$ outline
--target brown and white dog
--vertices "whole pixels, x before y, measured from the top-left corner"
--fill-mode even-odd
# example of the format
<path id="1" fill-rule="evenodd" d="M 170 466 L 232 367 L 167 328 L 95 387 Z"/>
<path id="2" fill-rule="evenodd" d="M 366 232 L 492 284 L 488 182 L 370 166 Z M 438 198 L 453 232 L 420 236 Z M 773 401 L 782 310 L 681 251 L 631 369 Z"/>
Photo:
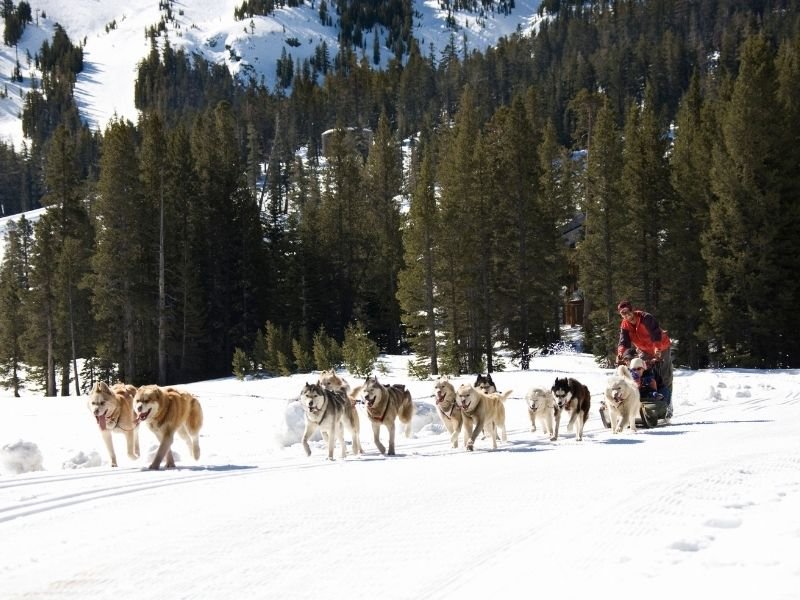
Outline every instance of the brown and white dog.
<path id="1" fill-rule="evenodd" d="M 591 395 L 588 387 L 572 377 L 556 379 L 551 389 L 560 409 L 565 410 L 571 415 L 568 425 L 568 431 L 572 431 L 574 426 L 577 441 L 581 441 L 585 423 L 588 418 L 591 402 Z M 560 415 L 556 417 L 555 435 L 553 439 L 557 440 L 560 420 Z"/>
<path id="2" fill-rule="evenodd" d="M 203 423 L 203 412 L 199 401 L 190 393 L 156 385 L 146 385 L 139 388 L 134 399 L 134 406 L 139 421 L 147 424 L 160 442 L 152 463 L 149 468 L 153 470 L 159 470 L 162 461 L 166 456 L 166 468 L 174 468 L 175 464 L 171 446 L 176 433 L 185 441 L 195 461 L 200 457 L 199 432 Z"/>
<path id="3" fill-rule="evenodd" d="M 132 460 L 137 460 L 140 454 L 138 430 L 138 422 L 133 411 L 133 400 L 136 390 L 135 386 L 118 383 L 109 387 L 105 382 L 98 382 L 93 387 L 88 398 L 88 406 L 96 420 L 109 455 L 112 467 L 117 467 L 117 460 L 113 445 L 111 433 L 122 433 L 125 437 L 128 457 Z"/>
<path id="4" fill-rule="evenodd" d="M 641 402 L 639 389 L 632 377 L 629 368 L 625 365 L 620 365 L 608 380 L 605 392 L 605 402 L 608 412 L 612 433 L 621 433 L 628 425 L 632 432 L 636 433 L 636 419 L 639 415 L 641 410 Z"/>
<path id="5" fill-rule="evenodd" d="M 458 445 L 458 437 L 464 423 L 463 414 L 457 403 L 456 391 L 452 383 L 447 378 L 443 377 L 435 383 L 436 405 L 437 412 L 443 424 L 449 433 L 452 447 L 457 449 Z M 466 445 L 471 432 L 470 427 L 464 427 L 464 444 Z"/>
<path id="6" fill-rule="evenodd" d="M 553 394 L 552 390 L 539 387 L 535 387 L 530 390 L 526 396 L 526 402 L 531 423 L 531 432 L 537 432 L 537 422 L 541 425 L 545 434 L 549 436 L 551 441 L 556 441 L 556 433 L 555 424 L 557 420 L 560 421 L 560 414 L 561 410 Z"/>
<path id="7" fill-rule="evenodd" d="M 375 445 L 382 454 L 395 455 L 395 421 L 399 418 L 404 425 L 406 437 L 411 437 L 411 424 L 415 411 L 415 407 L 410 393 L 403 384 L 384 385 L 378 382 L 377 378 L 373 376 L 367 378 L 359 389 L 363 395 L 366 406 L 366 412 L 372 426 Z M 380 429 L 383 424 L 389 432 L 388 450 L 380 441 Z"/>
<path id="8" fill-rule="evenodd" d="M 457 402 L 463 414 L 463 418 L 470 421 L 471 434 L 466 443 L 466 449 L 472 451 L 478 434 L 485 429 L 487 437 L 491 438 L 493 450 L 497 448 L 497 430 L 501 429 L 501 438 L 504 443 L 507 439 L 505 420 L 505 410 L 504 401 L 511 393 L 511 389 L 502 394 L 496 393 L 488 394 L 477 388 L 468 384 L 462 384 L 457 391 Z"/>

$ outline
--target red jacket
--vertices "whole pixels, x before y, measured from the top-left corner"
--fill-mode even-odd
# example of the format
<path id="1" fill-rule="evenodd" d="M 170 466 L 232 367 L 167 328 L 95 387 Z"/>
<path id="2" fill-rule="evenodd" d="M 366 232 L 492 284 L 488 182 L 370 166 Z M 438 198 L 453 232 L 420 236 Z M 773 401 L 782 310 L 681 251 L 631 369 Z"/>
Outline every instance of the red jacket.
<path id="1" fill-rule="evenodd" d="M 671 341 L 666 332 L 660 328 L 655 318 L 649 313 L 637 309 L 634 313 L 636 318 L 633 324 L 629 323 L 626 319 L 622 319 L 619 336 L 618 355 L 622 354 L 633 345 L 639 350 L 649 356 L 653 356 L 656 349 L 662 351 L 670 347 Z"/>

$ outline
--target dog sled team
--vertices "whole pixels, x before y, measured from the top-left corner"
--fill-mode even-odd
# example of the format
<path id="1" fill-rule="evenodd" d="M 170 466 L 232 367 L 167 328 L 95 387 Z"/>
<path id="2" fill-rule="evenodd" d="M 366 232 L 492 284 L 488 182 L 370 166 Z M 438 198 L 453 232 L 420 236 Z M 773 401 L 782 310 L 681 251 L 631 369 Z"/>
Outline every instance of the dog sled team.
<path id="1" fill-rule="evenodd" d="M 394 455 L 396 422 L 400 422 L 408 438 L 411 433 L 410 427 L 414 412 L 414 403 L 408 390 L 401 384 L 383 385 L 374 376 L 368 377 L 361 385 L 354 389 L 332 370 L 323 372 L 316 383 L 305 383 L 299 398 L 305 414 L 305 427 L 301 442 L 307 455 L 311 456 L 310 437 L 320 429 L 329 459 L 333 459 L 337 441 L 342 459 L 346 456 L 345 431 L 351 436 L 353 454 L 363 454 L 359 436 L 359 412 L 356 405 L 362 404 L 372 427 L 375 446 L 381 454 Z M 452 448 L 458 448 L 460 440 L 466 450 L 473 451 L 480 434 L 496 450 L 498 441 L 507 442 L 505 402 L 513 390 L 498 391 L 490 374 L 480 374 L 473 384 L 464 383 L 457 386 L 446 377 L 439 378 L 434 384 L 435 406 L 439 419 L 448 433 Z M 566 413 L 568 431 L 574 432 L 576 440 L 581 441 L 591 406 L 591 394 L 588 387 L 573 377 L 556 378 L 551 388 L 533 387 L 525 397 L 532 432 L 542 431 L 552 442 L 558 439 L 562 414 Z M 636 433 L 636 420 L 641 410 L 640 391 L 635 378 L 628 366 L 620 365 L 608 380 L 600 407 L 610 415 L 613 433 L 620 433 L 628 427 Z M 388 448 L 382 443 L 380 435 L 384 426 L 388 433 Z"/>
<path id="2" fill-rule="evenodd" d="M 333 461 L 337 442 L 343 459 L 347 452 L 345 433 L 349 436 L 353 454 L 363 454 L 360 436 L 359 403 L 371 426 L 375 447 L 384 455 L 395 455 L 397 421 L 407 437 L 411 437 L 411 426 L 416 407 L 410 393 L 403 384 L 382 384 L 376 376 L 367 377 L 355 390 L 332 369 L 321 373 L 317 382 L 305 384 L 299 394 L 305 425 L 301 442 L 306 455 L 311 455 L 310 439 L 318 429 L 327 448 L 327 458 Z M 199 433 L 203 423 L 203 412 L 199 400 L 190 393 L 170 387 L 147 385 L 138 388 L 120 383 L 111 386 L 99 381 L 89 395 L 88 405 L 99 427 L 112 467 L 118 466 L 111 433 L 116 433 L 125 438 L 128 458 L 135 461 L 140 455 L 138 427 L 145 423 L 160 442 L 149 468 L 157 471 L 163 462 L 166 468 L 175 468 L 172 446 L 175 435 L 183 439 L 195 461 L 200 457 Z M 490 374 L 480 374 L 473 384 L 463 383 L 457 387 L 445 376 L 434 383 L 435 406 L 439 419 L 449 434 L 451 446 L 458 449 L 460 436 L 465 450 L 472 451 L 480 434 L 496 450 L 498 441 L 507 442 L 506 413 L 505 403 L 513 390 L 499 392 Z M 557 441 L 563 412 L 568 416 L 567 431 L 574 431 L 576 441 L 581 441 L 591 406 L 591 394 L 588 387 L 573 377 L 556 378 L 551 388 L 533 387 L 525 397 L 532 432 L 540 431 L 552 441 Z M 608 380 L 600 408 L 604 424 L 607 416 L 613 433 L 620 433 L 627 428 L 636 433 L 637 419 L 642 410 L 641 392 L 635 373 L 645 368 L 641 359 L 635 358 L 629 364 L 620 364 Z M 383 443 L 381 436 L 384 427 L 388 436 L 388 446 Z"/>

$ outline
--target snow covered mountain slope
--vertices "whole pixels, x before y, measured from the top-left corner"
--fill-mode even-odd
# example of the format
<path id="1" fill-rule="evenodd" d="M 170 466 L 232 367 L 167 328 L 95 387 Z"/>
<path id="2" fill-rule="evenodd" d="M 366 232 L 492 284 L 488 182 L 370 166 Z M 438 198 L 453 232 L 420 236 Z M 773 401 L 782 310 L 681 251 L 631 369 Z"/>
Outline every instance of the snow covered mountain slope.
<path id="1" fill-rule="evenodd" d="M 151 49 L 145 32 L 167 15 L 156 0 L 29 0 L 34 19 L 27 27 L 17 47 L 0 46 L 0 116 L 0 139 L 19 148 L 24 140 L 20 117 L 25 96 L 40 79 L 33 60 L 43 41 L 52 37 L 56 22 L 62 26 L 74 44 L 82 44 L 84 49 L 84 69 L 77 77 L 75 95 L 82 115 L 91 128 L 102 129 L 115 114 L 135 121 L 134 86 L 138 64 Z M 326 27 L 320 23 L 318 5 L 310 2 L 297 7 L 276 10 L 271 16 L 236 21 L 234 11 L 242 0 L 194 0 L 190 2 L 171 2 L 172 20 L 167 22 L 167 34 L 172 47 L 182 47 L 189 53 L 200 53 L 209 61 L 226 64 L 232 73 L 254 78 L 272 88 L 276 78 L 276 62 L 284 50 L 296 61 L 313 56 L 315 48 L 325 40 L 332 57 L 338 51 L 338 23 Z M 414 34 L 427 54 L 432 49 L 436 57 L 453 37 L 460 46 L 466 40 L 468 48 L 482 50 L 516 31 L 530 31 L 538 19 L 536 12 L 540 0 L 517 0 L 512 15 L 489 14 L 479 19 L 475 13 L 456 14 L 457 30 L 448 29 L 445 23 L 447 13 L 441 10 L 436 0 L 415 0 Z M 388 63 L 392 53 L 381 43 L 381 65 Z M 11 81 L 11 74 L 18 61 L 23 82 Z M 386 32 L 380 32 L 384 42 Z"/>

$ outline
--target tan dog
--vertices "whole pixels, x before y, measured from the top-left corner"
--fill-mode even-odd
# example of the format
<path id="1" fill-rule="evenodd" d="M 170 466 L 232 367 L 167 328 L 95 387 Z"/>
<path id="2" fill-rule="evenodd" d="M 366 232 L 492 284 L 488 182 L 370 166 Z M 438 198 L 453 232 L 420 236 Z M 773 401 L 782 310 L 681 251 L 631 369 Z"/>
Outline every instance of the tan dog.
<path id="1" fill-rule="evenodd" d="M 358 412 L 356 409 L 356 402 L 355 398 L 350 396 L 351 390 L 349 383 L 343 378 L 339 377 L 333 370 L 322 371 L 318 381 L 318 385 L 327 390 L 339 394 L 343 398 L 347 400 L 342 417 L 342 423 L 349 432 L 351 436 L 352 446 L 354 454 L 364 454 L 360 443 L 360 420 Z"/>
<path id="2" fill-rule="evenodd" d="M 466 444 L 466 449 L 472 451 L 478 434 L 486 428 L 486 436 L 491 438 L 493 450 L 497 448 L 496 430 L 501 429 L 501 438 L 503 442 L 507 441 L 505 421 L 505 410 L 504 401 L 511 393 L 511 389 L 503 393 L 492 393 L 488 394 L 468 384 L 462 384 L 459 388 L 457 394 L 457 401 L 465 420 L 470 419 L 472 429 L 471 434 Z"/>
<path id="3" fill-rule="evenodd" d="M 122 433 L 125 437 L 128 457 L 132 460 L 137 460 L 140 454 L 138 431 L 138 424 L 133 409 L 133 400 L 136 390 L 135 386 L 118 383 L 110 387 L 104 382 L 97 382 L 89 394 L 88 405 L 96 420 L 109 455 L 112 467 L 118 467 L 112 439 L 111 433 Z"/>
<path id="4" fill-rule="evenodd" d="M 539 387 L 535 387 L 529 391 L 526 397 L 526 402 L 531 423 L 531 431 L 536 432 L 537 421 L 541 426 L 545 434 L 550 436 L 550 441 L 556 441 L 555 421 L 560 419 L 560 409 L 551 390 Z"/>
<path id="5" fill-rule="evenodd" d="M 349 398 L 351 391 L 349 383 L 343 378 L 337 375 L 333 369 L 321 371 L 318 381 L 319 384 L 330 391 L 338 392 Z"/>
<path id="6" fill-rule="evenodd" d="M 436 395 L 436 409 L 441 421 L 449 433 L 452 447 L 457 449 L 459 433 L 462 429 L 464 423 L 463 414 L 457 403 L 456 392 L 454 386 L 448 379 L 443 377 L 438 380 L 435 385 Z M 464 441 L 465 447 L 472 431 L 470 422 L 470 426 L 464 428 Z"/>
<path id="7" fill-rule="evenodd" d="M 159 469 L 162 461 L 166 456 L 166 468 L 174 468 L 175 464 L 171 446 L 176 433 L 185 441 L 195 461 L 200 457 L 199 432 L 203 423 L 203 413 L 200 403 L 192 394 L 168 387 L 164 388 L 157 385 L 147 385 L 139 388 L 134 399 L 134 405 L 139 421 L 147 424 L 159 441 L 159 446 L 153 461 L 149 468 L 155 470 Z"/>
<path id="8" fill-rule="evenodd" d="M 612 433 L 621 433 L 628 425 L 632 432 L 636 433 L 636 419 L 639 415 L 641 410 L 641 402 L 639 389 L 632 377 L 629 368 L 625 365 L 620 365 L 608 381 L 605 392 L 606 402 Z"/>
<path id="9" fill-rule="evenodd" d="M 405 426 L 406 437 L 411 437 L 411 423 L 415 410 L 412 398 L 405 386 L 401 384 L 386 386 L 379 383 L 375 376 L 366 379 L 360 390 L 363 394 L 366 406 L 366 411 L 372 425 L 375 445 L 382 454 L 395 455 L 395 421 L 398 417 Z M 386 448 L 380 441 L 380 429 L 381 425 L 385 426 L 389 433 L 388 454 Z"/>

